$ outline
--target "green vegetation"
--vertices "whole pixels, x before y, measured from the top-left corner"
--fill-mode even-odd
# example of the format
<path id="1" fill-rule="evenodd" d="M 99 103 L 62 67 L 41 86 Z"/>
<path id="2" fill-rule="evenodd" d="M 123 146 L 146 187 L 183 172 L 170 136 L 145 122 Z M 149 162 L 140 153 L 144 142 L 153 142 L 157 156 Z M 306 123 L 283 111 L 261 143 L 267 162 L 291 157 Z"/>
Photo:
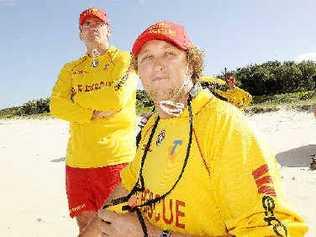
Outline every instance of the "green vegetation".
<path id="1" fill-rule="evenodd" d="M 311 106 L 316 104 L 316 96 L 315 91 L 305 91 L 303 92 L 299 92 L 279 94 L 274 95 L 254 96 L 253 99 L 253 104 L 245 109 L 245 113 L 255 113 L 266 112 L 277 111 L 283 108 L 297 110 L 306 110 L 304 111 L 310 110 Z"/>
<path id="2" fill-rule="evenodd" d="M 276 111 L 282 108 L 285 108 L 299 110 L 309 110 L 311 106 L 316 104 L 316 95 L 315 91 L 304 91 L 302 92 L 286 93 L 273 95 L 253 96 L 253 104 L 245 109 L 245 113 L 255 113 Z M 33 100 L 28 102 L 19 107 L 13 107 L 1 110 L 0 111 L 0 118 L 4 119 L 15 118 L 26 118 L 35 119 L 47 118 L 50 116 L 48 110 L 49 98 L 38 100 Z M 153 103 L 149 99 L 145 92 L 140 89 L 137 93 L 137 99 L 136 110 L 138 115 L 151 111 L 153 107 Z"/>
<path id="3" fill-rule="evenodd" d="M 238 86 L 251 93 L 253 97 L 253 104 L 244 110 L 246 112 L 253 113 L 275 111 L 285 107 L 290 109 L 309 110 L 311 106 L 316 104 L 316 95 L 315 91 L 316 85 L 316 65 L 314 62 L 306 61 L 300 63 L 296 63 L 292 61 L 288 61 L 283 63 L 276 61 L 271 61 L 261 64 L 249 65 L 245 67 L 239 68 L 232 72 L 236 74 L 238 82 Z M 0 110 L 0 118 L 14 118 L 18 117 L 29 118 L 45 118 L 49 116 L 49 98 L 29 101 L 21 106 L 13 107 Z M 153 103 L 149 98 L 145 91 L 139 89 L 136 96 L 137 100 L 136 108 L 138 114 L 140 114 L 151 111 L 153 107 Z M 223 78 L 224 75 L 217 76 Z"/>
<path id="4" fill-rule="evenodd" d="M 152 111 L 153 105 L 153 103 L 147 94 L 144 90 L 137 90 L 136 97 L 136 112 L 138 115 L 144 113 L 146 113 Z"/>
<path id="5" fill-rule="evenodd" d="M 239 68 L 235 71 L 239 84 L 238 86 L 244 89 L 254 96 L 267 95 L 271 95 L 289 93 L 302 91 L 306 91 L 315 90 L 316 86 L 316 63 L 309 61 L 304 61 L 300 63 L 296 63 L 292 61 L 288 61 L 283 63 L 276 61 L 271 61 L 258 65 L 251 65 L 241 68 Z"/>
<path id="6" fill-rule="evenodd" d="M 31 118 L 41 118 L 49 116 L 49 98 L 44 98 L 36 100 L 31 100 L 25 103 L 21 106 L 13 107 L 0 110 L 0 118 L 14 118 L 18 117 Z"/>

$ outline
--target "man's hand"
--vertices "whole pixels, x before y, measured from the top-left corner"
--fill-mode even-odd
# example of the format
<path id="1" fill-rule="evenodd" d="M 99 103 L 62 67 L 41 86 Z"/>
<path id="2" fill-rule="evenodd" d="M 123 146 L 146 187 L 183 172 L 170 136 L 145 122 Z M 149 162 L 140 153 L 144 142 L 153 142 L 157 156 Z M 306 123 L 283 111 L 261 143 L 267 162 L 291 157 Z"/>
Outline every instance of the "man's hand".
<path id="1" fill-rule="evenodd" d="M 111 116 L 116 112 L 110 111 L 100 111 L 94 110 L 92 115 L 91 120 L 101 119 L 106 118 Z"/>
<path id="2" fill-rule="evenodd" d="M 90 222 L 86 228 L 80 236 L 81 237 L 99 237 L 103 236 L 116 237 L 143 237 L 144 235 L 143 231 L 137 217 L 135 213 L 120 214 L 120 215 L 110 211 L 106 210 L 102 210 L 94 220 Z M 160 236 L 162 230 L 156 227 L 149 223 L 145 220 L 148 232 L 148 236 Z M 173 232 L 171 237 L 194 237 L 193 235 L 183 234 Z"/>
<path id="3" fill-rule="evenodd" d="M 116 237 L 126 237 L 130 236 L 137 237 L 143 237 L 144 235 L 143 231 L 136 215 L 136 214 L 132 213 L 122 214 L 117 214 L 113 212 L 105 210 L 103 210 L 99 212 L 99 218 L 103 220 L 100 226 L 101 233 L 105 235 L 105 236 Z"/>

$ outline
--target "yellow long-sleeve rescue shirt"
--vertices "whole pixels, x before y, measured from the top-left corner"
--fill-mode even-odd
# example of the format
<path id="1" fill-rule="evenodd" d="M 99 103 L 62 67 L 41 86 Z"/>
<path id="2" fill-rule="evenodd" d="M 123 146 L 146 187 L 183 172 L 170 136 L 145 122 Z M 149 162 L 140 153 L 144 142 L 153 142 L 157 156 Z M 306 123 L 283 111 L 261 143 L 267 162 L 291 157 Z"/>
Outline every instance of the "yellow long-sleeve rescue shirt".
<path id="1" fill-rule="evenodd" d="M 136 114 L 135 110 L 136 94 L 136 75 L 128 70 L 130 65 L 130 56 L 128 52 L 119 50 L 111 46 L 106 53 L 95 58 L 98 63 L 97 67 L 92 66 L 92 58 L 88 56 L 84 56 L 78 60 L 65 64 L 60 73 L 52 92 L 50 106 L 51 114 L 56 117 L 70 122 L 70 136 L 68 144 L 66 164 L 71 167 L 86 168 L 100 167 L 128 162 L 134 158 L 135 152 L 135 124 Z M 101 111 L 111 111 L 116 112 L 108 118 L 91 120 L 92 116 L 94 110 Z"/>

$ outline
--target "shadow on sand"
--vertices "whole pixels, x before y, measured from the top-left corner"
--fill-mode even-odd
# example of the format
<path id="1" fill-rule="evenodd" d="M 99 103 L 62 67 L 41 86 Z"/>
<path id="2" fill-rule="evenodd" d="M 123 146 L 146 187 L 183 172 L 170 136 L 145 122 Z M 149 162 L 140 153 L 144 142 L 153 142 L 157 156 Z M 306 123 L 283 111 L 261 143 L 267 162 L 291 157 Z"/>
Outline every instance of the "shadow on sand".
<path id="1" fill-rule="evenodd" d="M 277 153 L 276 157 L 281 166 L 292 167 L 309 167 L 311 162 L 312 155 L 316 155 L 316 145 L 312 144 L 314 145 L 309 145 L 296 148 L 288 150 L 288 151 Z"/>

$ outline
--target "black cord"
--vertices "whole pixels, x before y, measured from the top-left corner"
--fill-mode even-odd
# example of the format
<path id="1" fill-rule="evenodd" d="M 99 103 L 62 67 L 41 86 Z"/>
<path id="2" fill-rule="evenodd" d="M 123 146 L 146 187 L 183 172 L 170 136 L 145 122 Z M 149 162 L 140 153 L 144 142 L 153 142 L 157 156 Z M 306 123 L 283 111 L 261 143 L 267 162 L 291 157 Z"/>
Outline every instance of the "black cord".
<path id="1" fill-rule="evenodd" d="M 152 206 L 164 199 L 168 195 L 172 192 L 182 177 L 185 169 L 187 165 L 189 159 L 192 142 L 193 126 L 193 120 L 192 103 L 191 105 L 192 98 L 190 94 L 187 102 L 188 106 L 189 116 L 189 138 L 187 146 L 186 153 L 182 169 L 177 179 L 171 188 L 167 192 L 160 196 L 153 199 L 147 201 L 142 204 L 138 205 L 134 207 L 131 207 L 127 205 L 122 208 L 123 210 L 127 210 L 131 212 L 136 212 L 139 221 L 141 225 L 142 229 L 144 233 L 144 237 L 147 237 L 148 235 L 146 224 L 142 215 L 140 208 L 146 206 Z M 131 191 L 127 196 L 118 198 L 113 200 L 108 204 L 104 205 L 103 209 L 108 208 L 106 207 L 117 205 L 128 201 L 132 195 L 136 194 L 137 192 L 141 192 L 145 190 L 145 185 L 143 175 L 143 169 L 146 158 L 153 138 L 160 120 L 160 117 L 158 116 L 153 127 L 149 138 L 144 151 L 141 161 L 141 165 L 138 179 Z"/>
<path id="2" fill-rule="evenodd" d="M 123 203 L 128 201 L 131 196 L 138 192 L 144 191 L 144 181 L 142 175 L 141 176 L 140 174 L 137 181 L 129 194 L 126 196 L 111 200 L 111 202 L 110 203 L 103 206 L 103 209 L 107 208 L 110 206 L 119 205 L 117 204 Z M 158 116 L 153 127 L 148 141 L 145 147 L 145 148 L 141 161 L 141 167 L 139 173 L 141 174 L 143 169 L 143 167 L 150 145 L 151 142 L 157 127 L 160 119 L 159 116 Z M 124 209 L 129 209 L 126 207 L 124 207 Z"/>
<path id="3" fill-rule="evenodd" d="M 173 191 L 176 186 L 181 179 L 188 162 L 192 142 L 193 124 L 193 116 L 191 102 L 191 98 L 190 95 L 188 100 L 189 120 L 189 138 L 187 147 L 186 152 L 186 154 L 181 172 L 173 186 L 171 187 L 169 191 L 162 195 L 153 199 L 147 201 L 140 205 L 136 206 L 138 208 L 146 206 L 151 206 L 158 202 L 159 202 L 162 200 Z M 140 177 L 142 181 L 143 179 L 142 170 L 141 168 Z"/>

